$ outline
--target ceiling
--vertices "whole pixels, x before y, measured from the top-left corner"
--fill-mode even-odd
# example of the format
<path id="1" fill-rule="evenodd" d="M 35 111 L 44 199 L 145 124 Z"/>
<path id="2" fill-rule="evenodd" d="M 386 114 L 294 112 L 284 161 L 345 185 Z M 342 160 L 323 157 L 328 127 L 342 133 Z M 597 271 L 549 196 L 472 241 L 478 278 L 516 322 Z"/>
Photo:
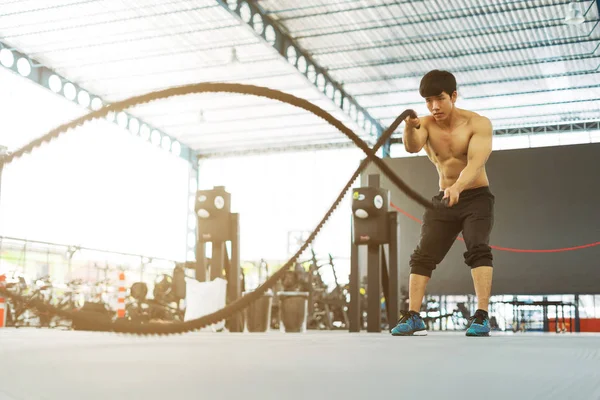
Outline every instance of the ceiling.
<path id="1" fill-rule="evenodd" d="M 497 129 L 568 122 L 600 120 L 600 23 L 597 0 L 577 1 L 586 21 L 580 25 L 568 25 L 563 22 L 569 1 L 551 0 L 503 1 L 471 0 L 452 2 L 440 0 L 253 0 L 248 8 L 244 1 L 188 0 L 13 0 L 0 2 L 0 42 L 31 57 L 32 61 L 50 68 L 107 103 L 169 87 L 194 83 L 219 81 L 245 83 L 277 89 L 308 100 L 333 114 L 371 144 L 379 126 L 386 128 L 404 109 L 413 108 L 423 115 L 427 111 L 417 89 L 422 75 L 432 69 L 447 69 L 458 77 L 459 106 L 488 116 Z M 156 127 L 205 156 L 244 152 L 346 146 L 347 138 L 321 120 L 300 109 L 268 99 L 232 94 L 198 94 L 158 101 L 129 110 L 132 115 Z M 312 74 L 293 57 L 284 57 L 290 45 L 318 70 Z M 285 39 L 272 45 L 263 28 L 272 23 Z M 243 11 L 251 9 L 249 26 Z"/>
<path id="2" fill-rule="evenodd" d="M 327 68 L 331 76 L 356 98 L 358 102 L 385 125 L 389 125 L 400 109 L 413 108 L 425 111 L 423 101 L 418 92 L 419 79 L 430 69 L 448 69 L 457 77 L 461 106 L 489 116 L 497 127 L 518 126 L 525 123 L 538 124 L 568 120 L 575 117 L 600 118 L 600 30 L 597 1 L 579 1 L 578 5 L 587 19 L 582 25 L 566 25 L 563 21 L 569 1 L 507 1 L 467 0 L 459 2 L 438 1 L 309 1 L 298 7 L 297 2 L 289 0 L 265 0 L 258 3 L 289 31 L 298 44 L 309 52 L 318 64 Z"/>

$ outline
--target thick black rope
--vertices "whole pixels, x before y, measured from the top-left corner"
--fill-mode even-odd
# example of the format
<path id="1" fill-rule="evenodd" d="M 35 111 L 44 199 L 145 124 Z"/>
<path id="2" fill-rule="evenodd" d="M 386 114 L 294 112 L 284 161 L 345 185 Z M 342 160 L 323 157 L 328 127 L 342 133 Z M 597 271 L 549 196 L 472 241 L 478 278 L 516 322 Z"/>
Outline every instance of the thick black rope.
<path id="1" fill-rule="evenodd" d="M 112 323 L 101 322 L 79 313 L 60 310 L 41 301 L 31 301 L 32 306 L 43 312 L 48 312 L 71 320 L 84 322 L 91 330 L 109 331 L 138 334 L 171 334 L 182 333 L 200 329 L 226 319 L 250 305 L 275 284 L 314 240 L 337 207 L 353 183 L 370 162 L 375 163 L 384 174 L 401 190 L 410 198 L 427 208 L 432 208 L 432 204 L 402 181 L 375 153 L 388 139 L 406 117 L 415 114 L 413 110 L 405 110 L 382 135 L 372 149 L 353 132 L 337 119 L 319 107 L 305 100 L 283 92 L 263 87 L 230 83 L 201 83 L 170 88 L 134 97 L 109 105 L 62 125 L 7 156 L 1 162 L 0 166 L 10 163 L 44 143 L 49 142 L 62 134 L 87 122 L 104 117 L 110 112 L 117 112 L 125 110 L 133 106 L 160 99 L 189 94 L 212 92 L 224 92 L 260 96 L 280 101 L 306 110 L 318 116 L 337 128 L 356 144 L 368 156 L 361 163 L 323 218 L 309 237 L 292 258 L 285 263 L 283 267 L 256 289 L 223 308 L 197 319 L 180 323 L 163 324 L 159 323 L 136 324 L 119 321 Z M 0 286 L 0 294 L 6 297 L 21 300 L 21 296 L 14 294 Z"/>

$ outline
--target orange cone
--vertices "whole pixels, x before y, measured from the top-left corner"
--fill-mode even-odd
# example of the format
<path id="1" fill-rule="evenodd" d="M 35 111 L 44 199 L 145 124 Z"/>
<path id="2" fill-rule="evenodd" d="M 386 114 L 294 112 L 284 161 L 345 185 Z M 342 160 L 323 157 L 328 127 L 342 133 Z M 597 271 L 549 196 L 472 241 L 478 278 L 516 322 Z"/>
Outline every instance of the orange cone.
<path id="1" fill-rule="evenodd" d="M 0 297 L 0 328 L 1 328 L 5 327 L 6 323 L 6 303 L 4 298 Z M 6 276 L 4 275 L 0 275 L 0 285 L 4 285 L 5 279 L 6 281 Z"/>
<path id="2" fill-rule="evenodd" d="M 120 272 L 119 275 L 118 301 L 117 310 L 117 318 L 125 318 L 125 305 L 126 289 L 125 276 L 124 272 Z"/>
<path id="3" fill-rule="evenodd" d="M 0 328 L 1 328 L 5 327 L 6 321 L 6 306 L 5 299 L 0 297 Z"/>

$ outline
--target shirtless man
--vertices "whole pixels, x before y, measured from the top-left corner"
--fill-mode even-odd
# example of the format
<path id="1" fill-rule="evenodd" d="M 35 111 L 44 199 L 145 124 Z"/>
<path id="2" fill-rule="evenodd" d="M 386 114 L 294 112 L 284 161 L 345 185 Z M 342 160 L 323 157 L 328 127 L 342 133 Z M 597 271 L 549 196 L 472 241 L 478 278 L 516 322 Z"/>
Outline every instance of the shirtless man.
<path id="1" fill-rule="evenodd" d="M 488 308 L 493 274 L 491 249 L 488 244 L 493 222 L 494 197 L 490 190 L 485 164 L 492 150 L 492 125 L 488 119 L 473 112 L 454 107 L 457 97 L 455 77 L 450 72 L 434 70 L 423 76 L 420 85 L 420 95 L 425 98 L 427 106 L 432 115 L 420 119 L 408 117 L 405 122 L 403 140 L 406 150 L 411 153 L 418 153 L 423 147 L 438 171 L 440 192 L 432 200 L 434 208 L 426 211 L 423 218 L 420 241 L 410 258 L 411 273 L 409 283 L 409 312 L 402 314 L 397 326 L 392 329 L 392 336 L 427 335 L 425 324 L 419 314 L 427 283 L 437 265 L 442 261 L 459 234 L 462 231 L 467 250 L 464 254 L 464 261 L 470 267 L 479 308 L 469 320 L 466 336 L 489 336 Z"/>

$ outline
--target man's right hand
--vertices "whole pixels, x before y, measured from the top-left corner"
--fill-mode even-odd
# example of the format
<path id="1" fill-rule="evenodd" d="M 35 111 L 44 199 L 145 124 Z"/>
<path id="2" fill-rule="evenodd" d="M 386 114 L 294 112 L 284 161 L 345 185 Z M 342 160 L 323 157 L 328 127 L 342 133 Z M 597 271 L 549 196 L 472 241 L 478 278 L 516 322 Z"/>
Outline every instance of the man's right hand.
<path id="1" fill-rule="evenodd" d="M 419 129 L 420 127 L 420 120 L 416 115 L 414 116 L 409 116 L 405 119 L 406 127 L 410 129 Z"/>
<path id="2" fill-rule="evenodd" d="M 423 127 L 421 130 L 420 120 L 414 111 L 410 110 L 412 111 L 409 116 L 405 120 L 405 127 L 403 135 L 403 141 L 406 151 L 410 153 L 418 153 L 424 146 L 427 141 L 428 137 L 428 133 L 426 127 Z"/>

